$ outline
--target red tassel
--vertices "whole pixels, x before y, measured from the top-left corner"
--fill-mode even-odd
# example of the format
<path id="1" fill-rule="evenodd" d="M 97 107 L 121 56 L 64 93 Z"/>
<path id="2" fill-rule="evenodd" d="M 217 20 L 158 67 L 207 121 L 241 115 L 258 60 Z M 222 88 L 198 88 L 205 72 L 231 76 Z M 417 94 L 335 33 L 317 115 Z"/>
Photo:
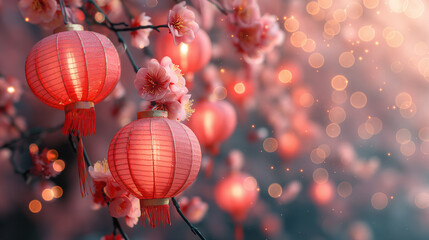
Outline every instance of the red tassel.
<path id="1" fill-rule="evenodd" d="M 96 117 L 94 107 L 94 103 L 90 102 L 78 102 L 65 106 L 65 114 L 66 112 L 65 120 L 63 128 L 63 134 L 67 135 L 71 132 L 75 136 L 88 136 L 96 132 Z"/>
<path id="2" fill-rule="evenodd" d="M 87 167 L 85 163 L 85 161 L 83 149 L 83 144 L 82 139 L 80 136 L 77 148 L 78 160 L 78 169 L 79 177 L 80 189 L 82 197 L 85 197 L 87 194 L 87 180 L 89 183 L 89 179 L 87 173 Z M 92 192 L 91 188 L 90 191 Z"/>
<path id="3" fill-rule="evenodd" d="M 169 225 L 171 224 L 170 220 L 169 207 L 168 202 L 169 204 L 169 199 L 167 198 L 165 199 L 156 199 L 140 200 L 141 211 L 141 215 L 143 223 L 145 223 L 145 219 L 148 221 L 152 228 L 154 228 L 159 225 L 163 226 L 167 224 Z"/>
<path id="4" fill-rule="evenodd" d="M 243 229 L 241 224 L 237 223 L 236 223 L 234 228 L 234 232 L 235 240 L 243 240 L 244 238 L 244 234 Z"/>

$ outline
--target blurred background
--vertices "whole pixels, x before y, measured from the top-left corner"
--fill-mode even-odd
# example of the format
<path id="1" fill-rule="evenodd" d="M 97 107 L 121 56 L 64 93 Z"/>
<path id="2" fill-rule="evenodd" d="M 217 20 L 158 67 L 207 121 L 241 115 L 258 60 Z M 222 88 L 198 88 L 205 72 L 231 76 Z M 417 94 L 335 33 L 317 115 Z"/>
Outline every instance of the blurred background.
<path id="1" fill-rule="evenodd" d="M 427 239 L 429 235 L 429 108 L 429 28 L 428 0 L 320 0 L 316 1 L 286 0 L 257 1 L 261 14 L 273 14 L 279 29 L 273 28 L 278 41 L 256 58 L 243 53 L 231 20 L 208 1 L 191 0 L 186 3 L 195 13 L 202 32 L 206 32 L 209 38 L 187 48 L 175 62 L 181 66 L 194 102 L 195 115 L 204 111 L 203 103 L 217 104 L 222 113 L 196 123 L 192 130 L 226 132 L 224 136 L 203 147 L 203 162 L 199 175 L 191 187 L 177 197 L 183 206 L 184 212 L 208 239 L 233 239 L 239 237 L 241 226 L 244 239 L 340 239 L 366 240 L 375 239 Z M 52 26 L 29 24 L 20 12 L 17 1 L 0 0 L 0 146 L 0 224 L 0 239 L 99 239 L 113 231 L 113 224 L 107 208 L 96 206 L 91 196 L 82 199 L 79 191 L 76 156 L 68 139 L 58 130 L 64 120 L 64 112 L 46 106 L 33 95 L 25 80 L 25 60 L 32 47 L 41 39 L 52 34 Z M 120 128 L 135 119 L 143 104 L 133 84 L 135 74 L 123 47 L 112 32 L 103 26 L 87 24 L 81 9 L 90 8 L 84 1 L 66 1 L 76 22 L 84 24 L 87 29 L 104 34 L 112 40 L 120 55 L 122 72 L 120 82 L 110 96 L 96 106 L 98 134 L 85 138 L 85 145 L 92 163 L 105 159 L 110 141 Z M 175 1 L 139 0 L 101 0 L 97 3 L 103 7 L 111 21 L 128 23 L 144 11 L 154 25 L 166 24 L 168 11 Z M 120 217 L 122 227 L 131 239 L 197 239 L 170 205 L 172 226 L 152 228 L 139 223 L 130 229 Z M 121 32 L 140 68 L 152 57 L 160 58 L 174 51 L 167 28 L 149 33 L 150 45 L 141 49 L 131 45 L 133 38 L 130 32 Z M 235 207 L 221 201 L 228 198 L 228 190 L 219 190 L 221 181 L 241 173 L 244 183 L 239 195 L 244 199 Z M 49 179 L 29 173 L 35 157 L 46 148 L 54 171 Z M 104 18 L 93 11 L 92 19 L 102 24 Z M 234 1 L 220 3 L 221 8 L 228 9 Z M 240 209 L 240 216 L 224 208 Z"/>

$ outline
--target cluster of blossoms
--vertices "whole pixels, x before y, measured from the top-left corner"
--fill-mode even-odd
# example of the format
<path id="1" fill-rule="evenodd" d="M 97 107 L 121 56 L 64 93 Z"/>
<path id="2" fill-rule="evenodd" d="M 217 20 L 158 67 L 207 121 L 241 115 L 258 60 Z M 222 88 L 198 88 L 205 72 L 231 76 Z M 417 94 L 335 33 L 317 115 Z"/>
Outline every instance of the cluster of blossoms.
<path id="1" fill-rule="evenodd" d="M 29 172 L 33 175 L 36 176 L 40 176 L 44 178 L 48 179 L 52 177 L 55 177 L 61 172 L 54 169 L 54 162 L 56 159 L 56 157 L 52 158 L 49 150 L 45 148 L 44 148 L 40 154 L 39 155 L 38 150 L 34 151 L 35 150 L 30 149 L 30 154 L 33 166 L 31 168 Z"/>
<path id="2" fill-rule="evenodd" d="M 181 43 L 191 43 L 194 39 L 196 34 L 199 29 L 199 25 L 195 22 L 195 14 L 185 6 L 187 2 L 183 2 L 177 3 L 169 12 L 167 21 L 167 25 L 173 38 L 175 45 L 179 45 Z M 132 38 L 131 42 L 134 47 L 139 48 L 144 48 L 150 44 L 149 35 L 152 30 L 151 28 L 145 28 L 143 29 L 139 29 L 131 32 L 131 36 Z M 132 19 L 131 23 L 131 27 L 133 28 L 141 26 L 149 26 L 153 24 L 149 21 L 152 19 L 143 12 L 136 18 Z"/>
<path id="3" fill-rule="evenodd" d="M 251 62 L 259 62 L 263 61 L 265 53 L 270 52 L 276 46 L 280 45 L 284 39 L 284 34 L 277 23 L 276 16 L 272 15 L 266 14 L 261 17 L 260 9 L 256 0 L 228 0 L 224 2 L 224 8 L 233 10 L 228 13 L 228 18 L 232 28 L 233 36 L 233 42 L 239 52 L 243 53 L 246 61 Z"/>
<path id="4" fill-rule="evenodd" d="M 206 214 L 208 209 L 208 205 L 206 202 L 202 201 L 200 197 L 193 197 L 190 199 L 186 197 L 181 197 L 178 202 L 181 210 L 187 218 L 191 223 L 197 223 L 201 221 L 204 217 Z"/>
<path id="5" fill-rule="evenodd" d="M 132 227 L 137 224 L 138 220 L 141 215 L 139 198 L 138 199 L 126 191 L 120 188 L 118 184 L 113 178 L 110 172 L 106 158 L 102 161 L 97 161 L 94 165 L 89 167 L 89 172 L 92 178 L 94 184 L 94 188 L 93 199 L 94 203 L 99 206 L 104 206 L 109 205 L 109 212 L 111 216 L 116 218 L 125 217 L 125 219 L 127 226 Z"/>
<path id="6" fill-rule="evenodd" d="M 182 121 L 188 118 L 192 113 L 190 95 L 186 86 L 185 78 L 182 76 L 181 71 L 178 65 L 173 64 L 171 59 L 169 57 L 165 57 L 159 62 L 155 59 L 150 60 L 147 65 L 147 67 L 140 68 L 134 80 L 134 85 L 138 91 L 139 95 L 146 101 L 153 103 L 148 105 L 147 110 L 164 110 L 168 112 L 168 117 L 169 119 Z"/>

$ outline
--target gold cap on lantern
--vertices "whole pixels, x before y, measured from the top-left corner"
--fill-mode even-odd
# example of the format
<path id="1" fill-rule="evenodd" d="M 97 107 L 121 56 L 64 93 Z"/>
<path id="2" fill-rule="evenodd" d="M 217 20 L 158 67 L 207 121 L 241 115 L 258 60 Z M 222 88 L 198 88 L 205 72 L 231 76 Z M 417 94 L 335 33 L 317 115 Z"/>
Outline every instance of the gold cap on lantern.
<path id="1" fill-rule="evenodd" d="M 63 25 L 59 27 L 54 30 L 54 33 L 57 33 L 67 31 L 83 31 L 84 29 L 84 27 L 82 25 L 78 24 L 72 24 L 70 23 L 66 25 Z"/>
<path id="2" fill-rule="evenodd" d="M 137 119 L 147 118 L 152 117 L 168 117 L 168 113 L 167 111 L 159 110 L 151 110 L 147 111 L 142 111 L 137 113 Z"/>

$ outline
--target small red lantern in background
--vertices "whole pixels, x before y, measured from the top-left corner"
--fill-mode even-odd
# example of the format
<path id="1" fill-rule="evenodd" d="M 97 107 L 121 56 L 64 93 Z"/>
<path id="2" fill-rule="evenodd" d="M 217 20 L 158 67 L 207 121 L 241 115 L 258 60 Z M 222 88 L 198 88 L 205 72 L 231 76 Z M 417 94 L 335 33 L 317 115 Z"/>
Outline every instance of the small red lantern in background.
<path id="1" fill-rule="evenodd" d="M 155 43 L 155 57 L 159 60 L 165 56 L 169 56 L 174 63 L 178 64 L 182 72 L 186 74 L 189 73 L 194 73 L 200 70 L 210 61 L 212 48 L 210 38 L 204 30 L 200 29 L 196 34 L 194 40 L 189 44 L 182 43 L 177 46 L 174 43 L 172 35 L 169 32 L 165 31 L 159 34 Z"/>
<path id="2" fill-rule="evenodd" d="M 333 198 L 335 193 L 335 189 L 332 182 L 330 181 L 326 181 L 328 182 L 320 183 L 313 183 L 311 187 L 310 186 L 310 191 L 309 193 L 311 198 L 315 204 L 320 205 L 325 205 L 329 203 Z"/>
<path id="3" fill-rule="evenodd" d="M 295 133 L 291 132 L 285 132 L 281 133 L 276 137 L 278 141 L 279 146 L 278 147 L 278 152 L 281 157 L 285 160 L 290 161 L 294 159 L 299 153 L 301 148 L 301 144 L 298 137 L 297 137 Z"/>
<path id="4" fill-rule="evenodd" d="M 108 164 L 113 177 L 121 187 L 140 199 L 142 215 L 146 217 L 152 227 L 162 224 L 170 224 L 169 207 L 169 198 L 177 195 L 186 189 L 195 179 L 199 171 L 201 162 L 201 150 L 197 138 L 189 128 L 179 122 L 167 119 L 167 112 L 158 110 L 138 112 L 138 119 L 121 128 L 113 138 L 110 144 L 108 156 Z"/>
<path id="5" fill-rule="evenodd" d="M 219 148 L 219 144 L 231 136 L 235 129 L 237 121 L 236 113 L 232 105 L 226 101 L 208 101 L 204 100 L 199 102 L 195 106 L 195 111 L 187 124 L 191 128 L 198 138 L 201 145 L 210 150 L 213 155 L 217 155 Z"/>
<path id="6" fill-rule="evenodd" d="M 243 234 L 241 226 L 241 222 L 246 218 L 248 210 L 256 203 L 258 197 L 257 184 L 256 179 L 249 175 L 244 173 L 234 171 L 216 184 L 214 193 L 215 201 L 220 208 L 230 214 L 234 220 L 236 225 L 235 232 L 236 240 L 243 239 Z"/>
<path id="7" fill-rule="evenodd" d="M 255 91 L 255 83 L 251 81 L 235 80 L 231 81 L 227 84 L 228 96 L 233 102 L 239 106 L 241 106 L 246 103 L 246 101 L 250 99 L 253 95 Z"/>
<path id="8" fill-rule="evenodd" d="M 25 69 L 27 82 L 31 90 L 42 102 L 51 107 L 65 111 L 65 121 L 63 129 L 64 136 L 71 133 L 79 137 L 78 152 L 78 164 L 82 195 L 86 194 L 86 183 L 87 178 L 83 152 L 82 136 L 87 136 L 95 132 L 96 120 L 95 116 L 94 105 L 104 99 L 113 89 L 118 81 L 121 72 L 119 56 L 112 42 L 105 36 L 94 32 L 84 31 L 82 25 L 70 24 L 56 30 L 56 33 L 41 40 L 34 46 L 27 57 Z"/>

